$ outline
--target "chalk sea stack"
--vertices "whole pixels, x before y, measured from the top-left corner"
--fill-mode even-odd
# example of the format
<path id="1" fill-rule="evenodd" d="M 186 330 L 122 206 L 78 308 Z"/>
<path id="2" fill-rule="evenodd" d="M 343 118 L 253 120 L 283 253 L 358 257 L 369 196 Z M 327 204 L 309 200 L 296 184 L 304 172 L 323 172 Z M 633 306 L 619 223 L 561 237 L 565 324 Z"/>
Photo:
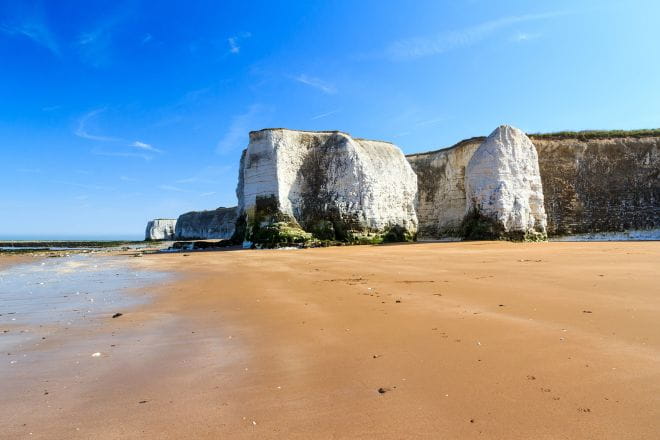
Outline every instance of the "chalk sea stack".
<path id="1" fill-rule="evenodd" d="M 145 240 L 170 240 L 174 239 L 175 228 L 177 219 L 155 219 L 148 222 L 145 233 Z"/>
<path id="2" fill-rule="evenodd" d="M 544 199 L 537 152 L 533 143 L 520 129 L 504 125 L 494 130 L 475 152 L 468 163 L 466 171 L 466 217 L 463 223 L 465 238 L 476 239 L 491 239 L 508 238 L 518 240 L 545 240 L 547 236 L 546 229 L 547 219 L 544 207 Z"/>
<path id="3" fill-rule="evenodd" d="M 250 133 L 250 142 L 243 155 L 238 187 L 239 211 L 245 226 L 245 241 L 265 244 L 289 239 L 293 243 L 311 239 L 349 241 L 413 240 L 417 231 L 417 219 L 415 209 L 417 177 L 399 148 L 390 143 L 353 138 L 342 132 L 310 132 L 281 129 L 265 129 Z"/>

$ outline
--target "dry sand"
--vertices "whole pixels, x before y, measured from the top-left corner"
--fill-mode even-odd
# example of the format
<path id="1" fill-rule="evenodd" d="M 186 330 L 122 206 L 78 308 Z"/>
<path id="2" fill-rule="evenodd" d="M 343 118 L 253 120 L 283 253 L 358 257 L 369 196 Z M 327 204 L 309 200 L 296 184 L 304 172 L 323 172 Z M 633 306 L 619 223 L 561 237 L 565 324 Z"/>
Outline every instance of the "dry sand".
<path id="1" fill-rule="evenodd" d="M 3 379 L 0 400 L 0 438 L 183 439 L 290 438 L 569 439 L 660 439 L 660 242 L 522 244 L 475 242 L 353 247 L 281 251 L 237 251 L 150 255 L 131 261 L 143 267 L 175 271 L 181 275 L 171 283 L 153 288 L 154 302 L 88 328 L 73 329 L 27 352 L 32 362 Z"/>

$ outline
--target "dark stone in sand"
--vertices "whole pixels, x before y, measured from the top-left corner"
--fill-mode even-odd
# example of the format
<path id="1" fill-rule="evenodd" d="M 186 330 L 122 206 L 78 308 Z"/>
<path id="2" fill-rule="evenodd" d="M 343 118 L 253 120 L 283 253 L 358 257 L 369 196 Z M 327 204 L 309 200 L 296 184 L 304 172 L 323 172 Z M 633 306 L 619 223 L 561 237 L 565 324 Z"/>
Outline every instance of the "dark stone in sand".
<path id="1" fill-rule="evenodd" d="M 123 314 L 121 313 L 116 313 L 113 315 L 112 316 L 113 319 L 116 318 L 123 316 Z"/>

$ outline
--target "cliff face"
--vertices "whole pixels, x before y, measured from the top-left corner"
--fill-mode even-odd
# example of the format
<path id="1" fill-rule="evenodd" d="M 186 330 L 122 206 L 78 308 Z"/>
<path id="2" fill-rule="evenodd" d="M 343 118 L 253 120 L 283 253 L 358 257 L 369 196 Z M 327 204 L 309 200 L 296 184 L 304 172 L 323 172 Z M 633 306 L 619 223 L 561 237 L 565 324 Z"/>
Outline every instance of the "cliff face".
<path id="1" fill-rule="evenodd" d="M 221 207 L 217 209 L 209 211 L 194 211 L 183 214 L 177 219 L 175 229 L 175 239 L 230 239 L 234 233 L 235 225 L 237 217 L 237 207 L 226 208 Z"/>
<path id="2" fill-rule="evenodd" d="M 622 137 L 609 139 L 573 139 L 532 138 L 538 152 L 548 220 L 548 233 L 553 234 L 564 234 L 660 228 L 660 137 Z"/>
<path id="3" fill-rule="evenodd" d="M 447 149 L 405 156 L 391 143 L 358 139 L 337 131 L 310 132 L 281 129 L 266 129 L 250 133 L 250 143 L 241 156 L 237 189 L 238 208 L 188 213 L 180 216 L 176 238 L 231 238 L 235 241 L 247 240 L 264 244 L 303 243 L 311 239 L 370 242 L 386 239 L 434 238 L 465 236 L 468 225 L 483 227 L 480 218 L 471 218 L 469 213 L 478 213 L 493 221 L 494 229 L 528 238 L 569 234 L 596 234 L 608 232 L 637 231 L 632 236 L 647 236 L 650 230 L 660 231 L 660 138 L 657 131 L 568 133 L 529 136 L 512 127 L 501 127 L 488 138 L 471 138 Z M 148 223 L 146 239 L 172 239 L 175 220 L 159 219 Z"/>
<path id="4" fill-rule="evenodd" d="M 239 209 L 246 214 L 249 227 L 281 222 L 296 226 L 321 238 L 344 240 L 355 234 L 372 234 L 384 233 L 395 226 L 410 234 L 417 233 L 415 206 L 417 179 L 415 174 L 399 148 L 389 143 L 356 139 L 339 132 L 306 132 L 281 129 L 268 129 L 250 133 L 250 143 L 242 161 L 242 182 L 239 176 L 239 192 L 242 186 Z"/>
<path id="5" fill-rule="evenodd" d="M 636 229 L 660 228 L 660 136 L 582 139 L 578 136 L 564 136 L 555 138 L 544 135 L 530 137 L 537 151 L 547 223 L 548 235 L 599 232 L 613 232 Z M 485 138 L 474 138 L 447 149 L 407 156 L 418 177 L 419 190 L 418 209 L 420 238 L 438 238 L 456 236 L 468 206 L 464 182 L 468 163 Z"/>
<path id="6" fill-rule="evenodd" d="M 533 239 L 546 239 L 546 217 L 537 152 L 531 141 L 521 130 L 508 126 L 500 126 L 482 143 L 472 156 L 466 168 L 466 215 L 484 219 L 488 225 L 482 222 L 482 227 L 488 226 L 488 231 L 463 231 L 469 238 L 503 237 Z"/>
<path id="7" fill-rule="evenodd" d="M 418 200 L 417 213 L 419 224 L 419 237 L 425 238 L 458 237 L 459 229 L 466 212 L 465 174 L 467 165 L 470 159 L 485 138 L 475 138 L 462 142 L 451 148 L 426 153 L 414 154 L 406 156 L 418 178 Z"/>
<path id="8" fill-rule="evenodd" d="M 145 240 L 170 240 L 174 239 L 175 228 L 177 220 L 175 219 L 155 219 L 148 222 L 145 233 Z"/>

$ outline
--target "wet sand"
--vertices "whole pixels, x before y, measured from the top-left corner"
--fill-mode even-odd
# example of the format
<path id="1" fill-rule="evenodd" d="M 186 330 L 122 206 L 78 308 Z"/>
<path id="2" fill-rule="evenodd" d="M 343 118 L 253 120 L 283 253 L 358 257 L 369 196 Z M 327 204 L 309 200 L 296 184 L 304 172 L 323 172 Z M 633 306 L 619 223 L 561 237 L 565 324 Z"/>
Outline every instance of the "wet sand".
<path id="1" fill-rule="evenodd" d="M 37 258 L 31 255 L 22 254 L 16 255 L 12 255 L 8 253 L 0 253 L 0 269 L 14 265 L 20 264 L 31 261 L 35 261 Z"/>
<path id="2" fill-rule="evenodd" d="M 0 433 L 8 438 L 261 438 L 341 438 L 654 439 L 660 436 L 660 242 L 519 244 L 474 242 L 352 247 L 281 251 L 236 251 L 145 255 L 130 262 L 143 268 L 172 271 L 180 275 L 174 282 L 147 288 L 154 302 L 127 310 L 117 319 L 103 318 L 95 325 L 73 329 L 39 346 L 25 349 L 28 361 L 19 369 L 8 370 L 0 395 Z"/>

